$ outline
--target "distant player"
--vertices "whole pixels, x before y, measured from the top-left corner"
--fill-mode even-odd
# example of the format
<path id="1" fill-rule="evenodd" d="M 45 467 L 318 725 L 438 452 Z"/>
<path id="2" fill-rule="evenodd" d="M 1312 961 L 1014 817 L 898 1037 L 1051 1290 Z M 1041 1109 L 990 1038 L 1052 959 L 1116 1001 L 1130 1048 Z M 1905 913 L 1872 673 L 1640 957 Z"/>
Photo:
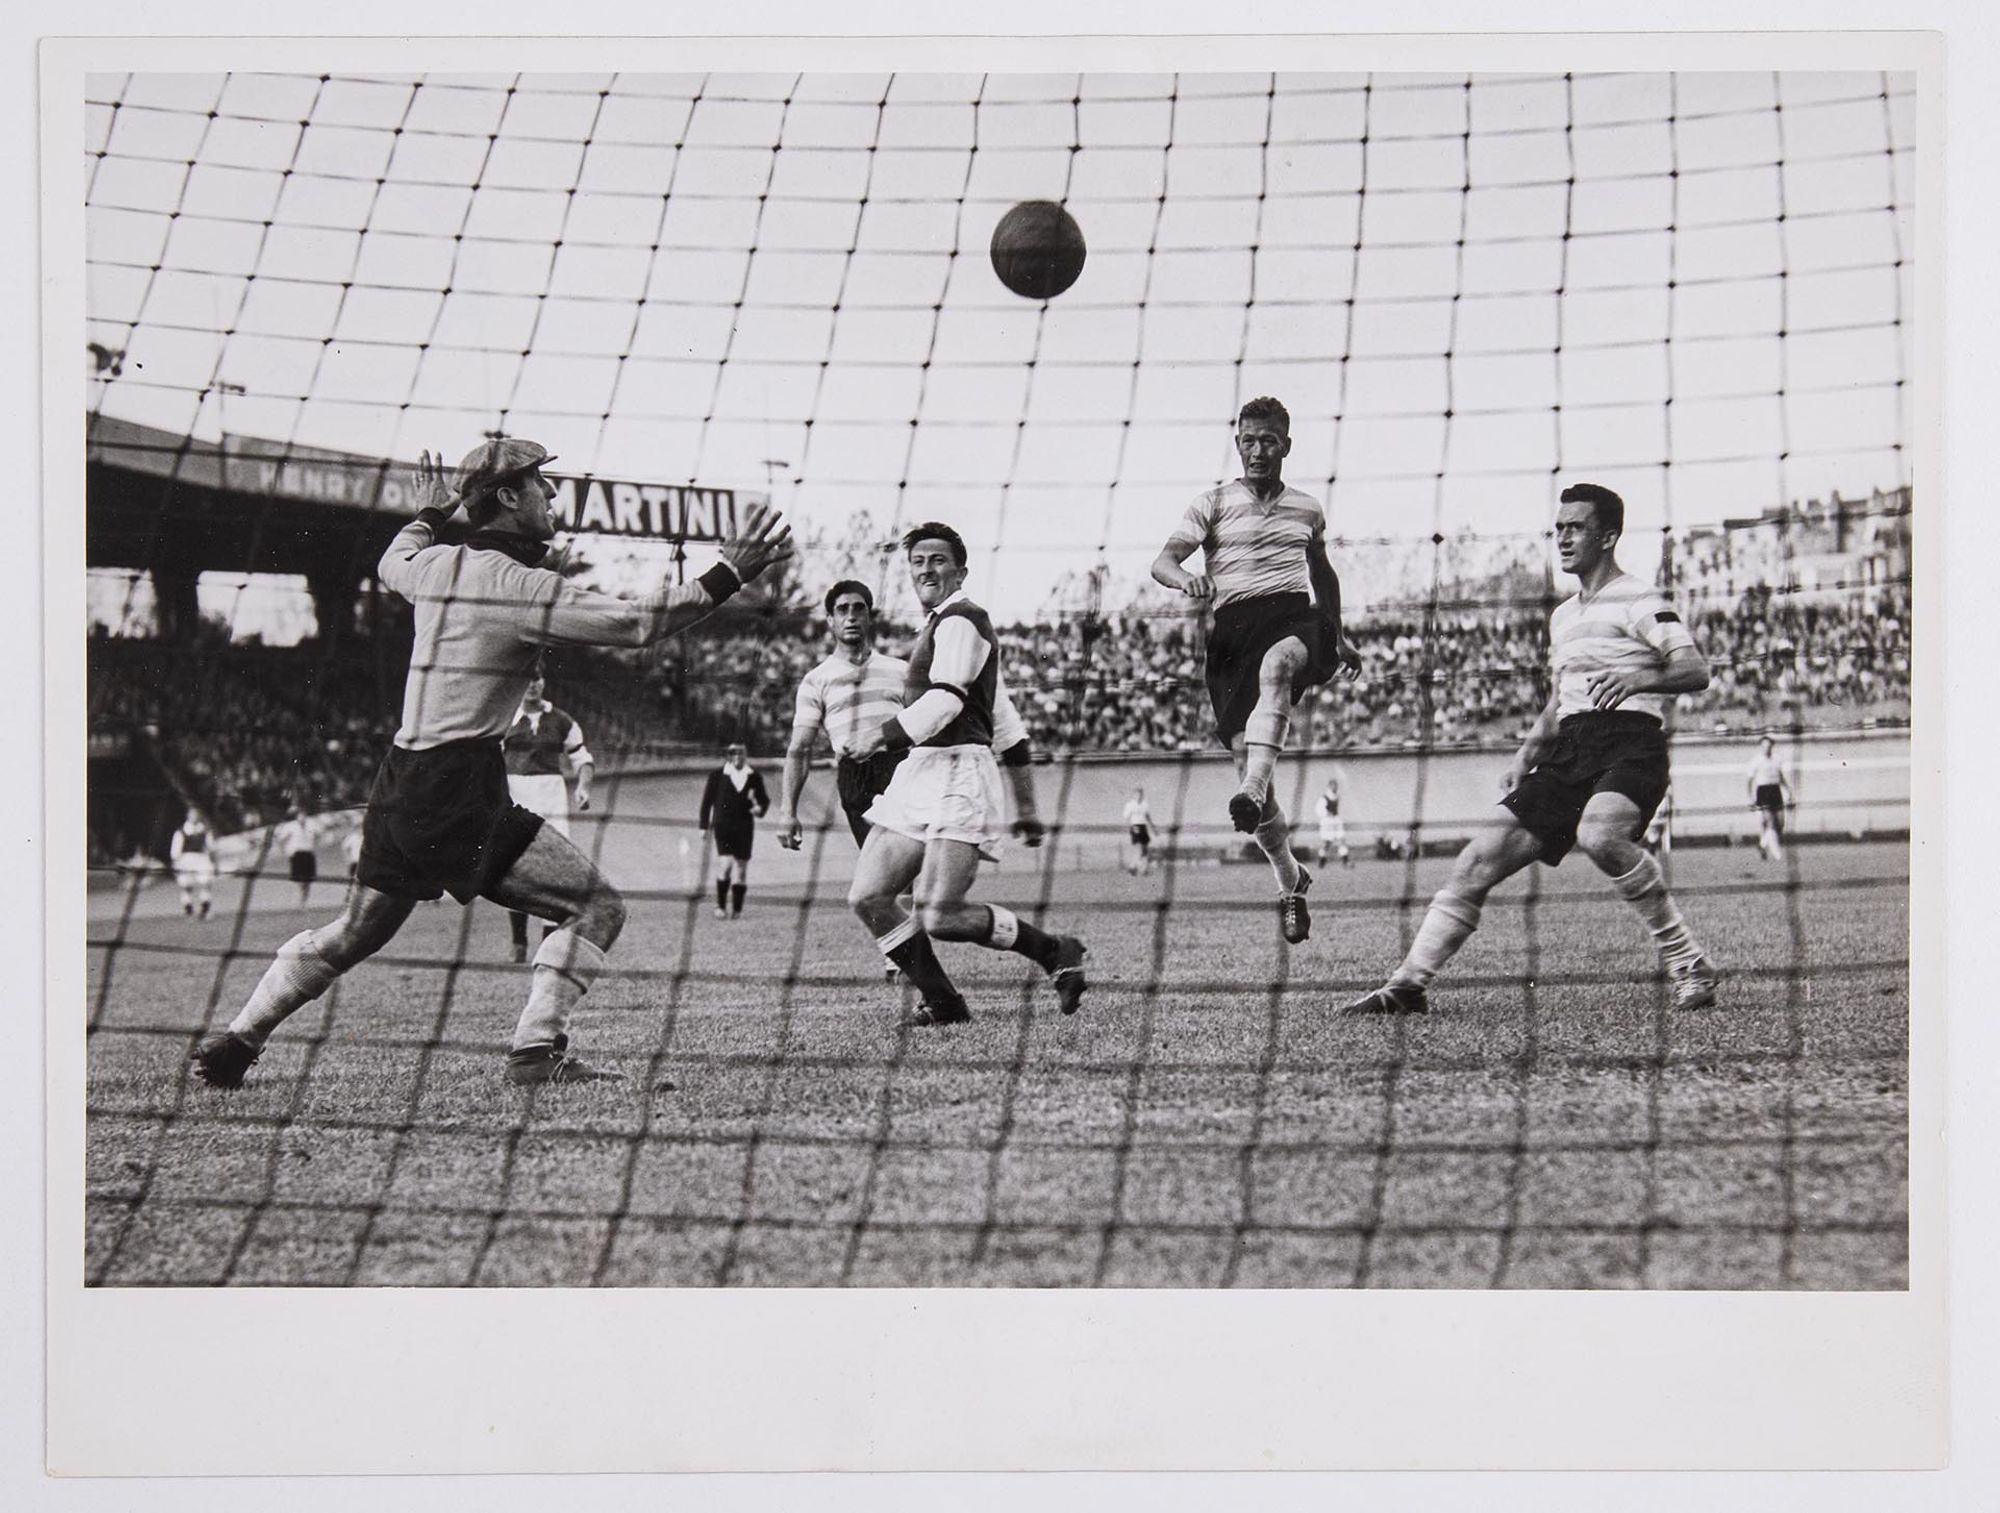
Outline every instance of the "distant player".
<path id="1" fill-rule="evenodd" d="M 781 516 L 756 503 L 743 510 L 739 531 L 699 580 L 630 599 L 586 590 L 540 565 L 555 532 L 546 448 L 520 439 L 494 437 L 465 457 L 453 493 L 427 450 L 410 481 L 419 512 L 394 538 L 377 566 L 381 582 L 413 604 L 414 633 L 400 725 L 369 795 L 357 877 L 339 919 L 286 941 L 225 1033 L 204 1039 L 193 1052 L 194 1075 L 214 1088 L 237 1088 L 280 1023 L 394 938 L 418 902 L 448 892 L 462 904 L 480 896 L 560 923 L 537 949 L 527 1002 L 514 1029 L 505 1071 L 514 1084 L 584 1083 L 618 1076 L 570 1056 L 567 1024 L 625 923 L 625 901 L 589 858 L 509 796 L 502 743 L 546 645 L 646 646 L 689 627 L 792 550 Z M 474 530 L 458 545 L 439 544 L 437 535 L 462 506 Z"/>
<path id="2" fill-rule="evenodd" d="M 1330 776 L 1317 801 L 1319 848 L 1317 860 L 1321 867 L 1327 866 L 1331 857 L 1336 853 L 1343 867 L 1352 867 L 1352 855 L 1341 810 L 1341 781 L 1339 775 Z"/>
<path id="3" fill-rule="evenodd" d="M 274 851 L 283 853 L 287 858 L 288 878 L 299 887 L 299 903 L 302 908 L 309 903 L 311 887 L 317 876 L 317 854 L 312 827 L 302 807 L 295 805 L 286 821 L 278 826 L 274 836 Z"/>
<path id="4" fill-rule="evenodd" d="M 512 801 L 543 818 L 544 823 L 566 839 L 571 839 L 569 818 L 572 799 L 578 811 L 589 811 L 595 760 L 587 748 L 581 728 L 571 716 L 547 701 L 544 675 L 538 670 L 532 678 L 502 744 Z M 527 913 L 509 910 L 513 961 L 525 962 L 528 944 Z M 544 922 L 544 938 L 554 926 Z"/>
<path id="5" fill-rule="evenodd" d="M 718 861 L 715 917 L 732 919 L 740 917 L 747 890 L 747 873 L 754 845 L 756 820 L 769 811 L 769 798 L 760 774 L 747 763 L 746 747 L 739 743 L 728 746 L 725 763 L 709 775 L 700 804 L 699 829 L 712 833 Z"/>
<path id="6" fill-rule="evenodd" d="M 204 819 L 195 808 L 190 807 L 182 824 L 173 834 L 169 848 L 170 861 L 179 891 L 184 915 L 207 918 L 211 909 L 215 870 L 212 852 L 212 835 Z"/>
<path id="7" fill-rule="evenodd" d="M 1126 869 L 1134 875 L 1150 873 L 1153 864 L 1152 849 L 1154 825 L 1143 787 L 1137 787 L 1124 807 L 1123 815 L 1133 855 Z"/>
<path id="8" fill-rule="evenodd" d="M 1619 569 L 1614 552 L 1623 528 L 1624 502 L 1608 488 L 1580 483 L 1563 490 L 1554 532 L 1562 569 L 1578 577 L 1580 590 L 1554 610 L 1550 633 L 1554 693 L 1501 780 L 1507 821 L 1476 836 L 1459 854 L 1451 879 L 1434 898 L 1405 959 L 1382 987 L 1346 1007 L 1356 1014 L 1424 1012 L 1429 982 L 1477 927 L 1485 897 L 1497 883 L 1535 861 L 1555 866 L 1574 844 L 1586 853 L 1644 922 L 1658 947 L 1678 1009 L 1704 1008 L 1716 1001 L 1717 977 L 1685 925 L 1656 861 L 1637 844 L 1669 784 L 1664 718 L 1673 696 L 1706 688 L 1710 669 L 1687 629 L 1661 592 Z"/>
<path id="9" fill-rule="evenodd" d="M 1789 781 L 1775 754 L 1775 740 L 1766 736 L 1761 742 L 1760 751 L 1750 764 L 1748 779 L 1751 803 L 1759 816 L 1759 854 L 1769 860 L 1781 860 L 1783 856 L 1782 836 L 1786 809 L 1792 800 Z"/>
<path id="10" fill-rule="evenodd" d="M 1313 878 L 1292 856 L 1289 824 L 1271 790 L 1274 770 L 1302 692 L 1339 674 L 1358 674 L 1361 660 L 1342 634 L 1339 583 L 1325 548 L 1325 515 L 1319 500 L 1283 484 L 1283 461 L 1291 447 L 1288 412 L 1279 401 L 1265 396 L 1245 403 L 1237 419 L 1236 442 L 1244 476 L 1197 496 L 1151 567 L 1154 580 L 1215 608 L 1207 645 L 1206 680 L 1218 738 L 1235 756 L 1241 782 L 1228 807 L 1236 829 L 1254 835 L 1278 882 L 1280 927 L 1287 943 L 1301 943 L 1310 935 L 1310 913 L 1304 898 Z M 1198 549 L 1204 554 L 1204 573 L 1188 573 L 1181 564 Z"/>
<path id="11" fill-rule="evenodd" d="M 848 901 L 881 950 L 919 992 L 923 1004 L 908 1022 L 921 1026 L 957 1024 L 972 1018 L 968 1006 L 936 958 L 931 938 L 960 941 L 1026 956 L 1050 975 L 1062 1013 L 1075 1013 L 1086 989 L 1083 943 L 1072 936 L 1048 934 L 1004 908 L 966 902 L 982 856 L 990 858 L 1006 824 L 1000 772 L 1012 783 L 1017 816 L 1012 830 L 1032 847 L 1046 834 L 1038 816 L 1028 741 L 1003 687 L 997 636 L 985 611 L 964 594 L 968 558 L 962 537 L 948 525 L 927 521 L 902 539 L 916 595 L 928 617 L 909 658 L 905 709 L 873 729 L 861 731 L 849 748 L 860 759 L 891 749 L 908 754 L 867 814 L 868 831 Z M 896 901 L 903 891 L 912 889 L 920 912 L 913 918 Z"/>
<path id="12" fill-rule="evenodd" d="M 345 834 L 341 842 L 341 854 L 346 867 L 347 877 L 350 883 L 356 878 L 363 846 L 364 834 L 362 823 L 356 822 Z"/>
<path id="13" fill-rule="evenodd" d="M 908 752 L 885 750 L 865 759 L 853 756 L 850 750 L 861 731 L 875 729 L 902 710 L 909 664 L 875 648 L 875 599 L 866 585 L 856 580 L 841 580 L 828 591 L 824 603 L 836 649 L 803 676 L 796 692 L 792 729 L 785 760 L 778 817 L 778 843 L 786 849 L 798 850 L 803 840 L 798 808 L 808 778 L 813 750 L 822 733 L 835 751 L 837 795 L 857 847 L 865 842 L 868 829 L 866 811 L 887 785 Z"/>

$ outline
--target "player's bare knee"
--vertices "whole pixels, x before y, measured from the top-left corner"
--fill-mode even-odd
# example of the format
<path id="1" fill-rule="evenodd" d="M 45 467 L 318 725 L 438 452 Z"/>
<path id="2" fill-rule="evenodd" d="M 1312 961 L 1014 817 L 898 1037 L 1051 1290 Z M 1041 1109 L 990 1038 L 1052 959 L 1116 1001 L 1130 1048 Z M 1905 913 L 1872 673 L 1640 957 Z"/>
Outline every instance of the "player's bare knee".
<path id="1" fill-rule="evenodd" d="M 594 891 L 583 912 L 583 918 L 579 923 L 579 932 L 604 949 L 609 949 L 622 931 L 628 915 L 627 905 L 618 890 L 607 882 Z"/>
<path id="2" fill-rule="evenodd" d="M 886 891 L 875 881 L 863 876 L 857 875 L 850 885 L 847 900 L 850 910 L 866 924 L 884 908 L 894 905 L 894 894 Z"/>
<path id="3" fill-rule="evenodd" d="M 1621 824 L 1588 821 L 1578 827 L 1577 848 L 1602 869 L 1617 872 L 1629 870 L 1638 847 L 1628 827 Z"/>

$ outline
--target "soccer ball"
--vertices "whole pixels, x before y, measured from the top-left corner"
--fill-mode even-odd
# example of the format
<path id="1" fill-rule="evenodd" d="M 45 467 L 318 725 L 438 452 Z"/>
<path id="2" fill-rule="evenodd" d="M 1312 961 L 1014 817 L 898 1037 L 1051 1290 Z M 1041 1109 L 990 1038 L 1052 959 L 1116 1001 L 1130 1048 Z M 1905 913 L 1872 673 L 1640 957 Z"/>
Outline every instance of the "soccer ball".
<path id="1" fill-rule="evenodd" d="M 1012 207 L 994 229 L 990 247 L 991 260 L 997 276 L 1013 293 L 1032 300 L 1051 300 L 1072 286 L 1082 271 L 1086 257 L 1086 245 L 1078 224 L 1061 205 L 1047 201 L 1028 201 Z"/>

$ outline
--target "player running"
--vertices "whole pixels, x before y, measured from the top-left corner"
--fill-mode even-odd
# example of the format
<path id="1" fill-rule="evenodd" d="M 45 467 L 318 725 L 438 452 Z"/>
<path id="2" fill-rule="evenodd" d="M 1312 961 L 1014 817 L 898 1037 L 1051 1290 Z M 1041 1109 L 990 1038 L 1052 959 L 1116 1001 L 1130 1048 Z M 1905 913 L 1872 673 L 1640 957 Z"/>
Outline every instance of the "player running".
<path id="1" fill-rule="evenodd" d="M 1026 956 L 1049 973 L 1063 1014 L 1075 1013 L 1086 990 L 1083 944 L 1073 936 L 1049 934 L 1003 908 L 966 902 L 981 857 L 991 859 L 1005 820 L 999 772 L 1005 769 L 1012 784 L 1017 816 L 1012 829 L 1029 846 L 1038 846 L 1046 833 L 1039 819 L 1025 728 L 1011 741 L 1006 719 L 1019 723 L 1002 683 L 997 638 L 987 613 L 963 594 L 968 554 L 962 539 L 949 525 L 927 521 L 902 539 L 917 597 L 929 616 L 909 658 L 905 709 L 880 724 L 856 733 L 849 754 L 863 761 L 882 751 L 905 751 L 906 757 L 864 816 L 869 826 L 848 901 L 881 950 L 919 992 L 923 1003 L 907 1022 L 919 1026 L 959 1024 L 972 1018 L 968 1007 L 934 954 L 931 938 L 962 941 Z M 912 918 L 895 901 L 906 890 L 913 891 L 919 914 Z M 1006 743 L 997 762 L 993 746 Z"/>
<path id="2" fill-rule="evenodd" d="M 1675 1008 L 1703 1008 L 1716 1001 L 1717 978 L 1669 895 L 1658 862 L 1637 844 L 1668 785 L 1668 750 L 1663 721 L 1672 696 L 1706 688 L 1710 669 L 1685 626 L 1661 592 L 1619 569 L 1614 552 L 1624 524 L 1624 503 L 1614 491 L 1579 483 L 1563 490 L 1554 530 L 1561 567 L 1579 578 L 1579 591 L 1555 609 L 1550 634 L 1554 693 L 1501 780 L 1508 819 L 1496 829 L 1482 831 L 1460 852 L 1450 880 L 1434 898 L 1404 960 L 1385 985 L 1346 1007 L 1350 1014 L 1425 1012 L 1429 982 L 1477 927 L 1485 897 L 1496 884 L 1537 860 L 1554 867 L 1575 844 L 1605 873 L 1652 933 L 1671 983 Z"/>
<path id="3" fill-rule="evenodd" d="M 839 801 L 857 847 L 865 843 L 868 832 L 867 809 L 886 788 L 908 750 L 883 750 L 868 758 L 856 758 L 850 751 L 860 731 L 875 729 L 903 710 L 909 664 L 875 648 L 875 599 L 865 584 L 851 579 L 834 583 L 824 601 L 835 650 L 802 677 L 796 693 L 793 723 L 785 760 L 778 817 L 778 842 L 783 849 L 800 850 L 803 834 L 798 809 L 809 774 L 813 749 L 822 732 L 836 753 L 836 785 Z"/>
<path id="4" fill-rule="evenodd" d="M 1288 411 L 1278 400 L 1261 396 L 1243 405 L 1236 423 L 1236 442 L 1244 476 L 1197 496 L 1151 567 L 1154 580 L 1215 608 L 1207 645 L 1206 680 L 1218 738 L 1235 756 L 1241 782 L 1228 807 L 1234 827 L 1255 837 L 1279 884 L 1279 920 L 1285 941 L 1295 945 L 1309 938 L 1311 921 L 1305 897 L 1313 878 L 1292 856 L 1289 825 L 1272 792 L 1272 776 L 1300 695 L 1338 674 L 1358 674 L 1361 658 L 1342 634 L 1339 582 L 1325 550 L 1325 514 L 1318 499 L 1283 484 L 1283 461 L 1291 447 Z M 1198 548 L 1204 553 L 1204 573 L 1190 573 L 1181 565 Z"/>
<path id="5" fill-rule="evenodd" d="M 512 801 L 542 817 L 544 823 L 569 840 L 571 801 L 579 811 L 589 811 L 595 767 L 580 727 L 574 718 L 547 700 L 544 674 L 536 669 L 502 743 Z M 528 933 L 526 912 L 509 911 L 513 961 L 527 960 Z M 544 922 L 544 939 L 554 926 Z"/>
<path id="6" fill-rule="evenodd" d="M 495 437 L 465 457 L 452 493 L 428 450 L 411 480 L 421 509 L 393 540 L 377 568 L 381 581 L 414 604 L 414 637 L 400 726 L 370 793 L 356 880 L 338 920 L 287 940 L 226 1032 L 204 1040 L 193 1053 L 195 1075 L 213 1087 L 238 1088 L 278 1024 L 392 939 L 418 902 L 448 892 L 462 903 L 479 896 L 559 923 L 536 950 L 529 999 L 514 1032 L 506 1073 L 517 1084 L 587 1082 L 617 1076 L 569 1056 L 566 1024 L 626 919 L 623 899 L 592 862 L 543 820 L 509 799 L 502 743 L 545 645 L 643 646 L 686 629 L 791 551 L 788 528 L 777 513 L 753 503 L 717 563 L 694 583 L 631 599 L 585 590 L 539 565 L 556 530 L 548 507 L 557 490 L 541 473 L 551 454 L 531 441 Z M 474 529 L 461 545 L 437 544 L 440 529 L 462 505 Z"/>
<path id="7" fill-rule="evenodd" d="M 709 775 L 701 800 L 698 823 L 702 832 L 711 833 L 718 859 L 715 917 L 721 919 L 740 918 L 747 891 L 747 873 L 754 846 L 756 820 L 764 816 L 771 805 L 760 773 L 748 764 L 745 746 L 737 742 L 728 746 L 725 762 Z"/>
<path id="8" fill-rule="evenodd" d="M 1782 840 L 1785 810 L 1792 801 L 1790 784 L 1781 764 L 1775 756 L 1775 740 L 1768 736 L 1762 739 L 1759 755 L 1750 764 L 1748 779 L 1751 802 L 1759 817 L 1759 852 L 1767 860 L 1781 860 L 1783 856 Z"/>
<path id="9" fill-rule="evenodd" d="M 179 891 L 184 915 L 206 919 L 211 911 L 215 869 L 212 851 L 212 832 L 197 809 L 190 807 L 182 824 L 174 833 L 169 843 L 169 858 Z"/>

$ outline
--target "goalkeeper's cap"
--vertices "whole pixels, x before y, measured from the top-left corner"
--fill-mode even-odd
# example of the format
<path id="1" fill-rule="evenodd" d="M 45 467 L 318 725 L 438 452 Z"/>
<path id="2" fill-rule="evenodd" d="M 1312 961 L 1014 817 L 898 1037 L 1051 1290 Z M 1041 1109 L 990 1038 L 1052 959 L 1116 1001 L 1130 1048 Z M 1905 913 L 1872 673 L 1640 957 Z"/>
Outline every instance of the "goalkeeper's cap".
<path id="1" fill-rule="evenodd" d="M 458 469 L 455 491 L 460 501 L 468 503 L 536 468 L 554 461 L 554 456 L 538 443 L 514 438 L 500 437 L 486 440 L 465 456 Z"/>

